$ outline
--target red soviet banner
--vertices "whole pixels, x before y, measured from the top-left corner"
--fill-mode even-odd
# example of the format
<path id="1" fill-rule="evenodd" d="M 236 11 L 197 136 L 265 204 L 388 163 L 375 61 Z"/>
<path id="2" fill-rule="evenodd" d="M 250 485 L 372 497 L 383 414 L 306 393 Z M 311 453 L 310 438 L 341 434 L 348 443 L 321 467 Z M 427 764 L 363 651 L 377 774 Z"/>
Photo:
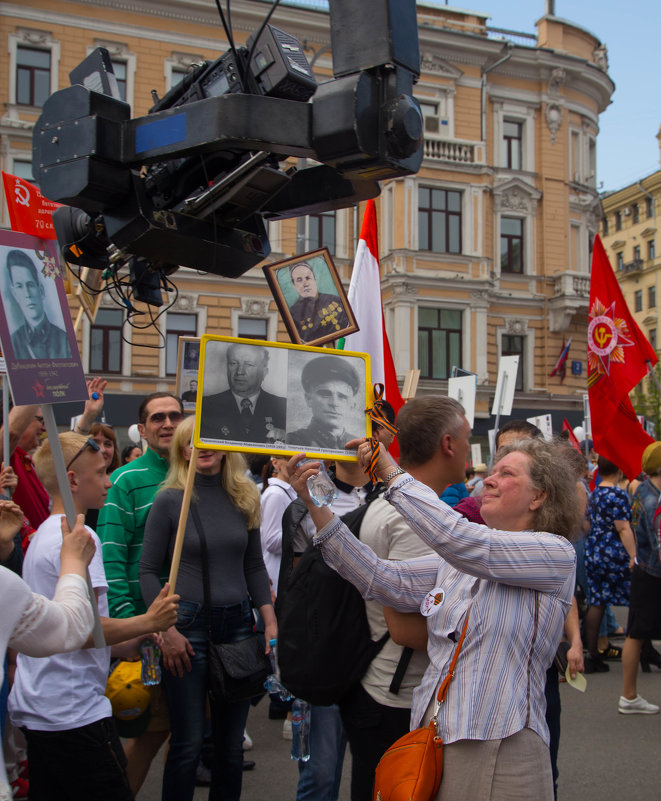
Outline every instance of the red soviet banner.
<path id="1" fill-rule="evenodd" d="M 43 239 L 57 239 L 52 221 L 52 212 L 61 205 L 43 197 L 38 187 L 25 180 L 2 171 L 2 176 L 12 230 L 28 234 Z"/>
<path id="2" fill-rule="evenodd" d="M 656 363 L 659 359 L 631 315 L 598 234 L 594 242 L 590 291 L 590 303 L 588 333 L 588 390 L 593 441 L 596 452 L 612 461 L 632 480 L 640 473 L 643 450 L 654 441 L 642 428 L 629 397 L 629 393 Z"/>

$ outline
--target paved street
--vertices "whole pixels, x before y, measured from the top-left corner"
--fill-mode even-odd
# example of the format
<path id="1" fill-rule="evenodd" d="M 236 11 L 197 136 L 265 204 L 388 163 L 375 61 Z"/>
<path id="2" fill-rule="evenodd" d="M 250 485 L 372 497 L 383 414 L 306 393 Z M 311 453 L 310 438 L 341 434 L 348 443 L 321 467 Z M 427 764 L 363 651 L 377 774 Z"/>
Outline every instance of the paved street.
<path id="1" fill-rule="evenodd" d="M 612 661 L 610 673 L 587 676 L 588 688 L 584 695 L 565 684 L 561 685 L 562 712 L 562 732 L 559 761 L 560 775 L 559 801 L 628 801 L 632 799 L 643 801 L 656 801 L 661 795 L 661 715 L 622 715 L 617 713 L 617 703 L 621 690 L 621 664 Z M 244 774 L 243 801 L 294 801 L 297 776 L 296 766 L 289 758 L 289 744 L 281 738 L 282 722 L 267 720 L 267 702 L 263 701 L 251 711 L 247 727 L 254 741 L 254 748 L 248 755 L 257 762 L 255 770 Z M 652 673 L 639 675 L 639 693 L 650 701 L 661 705 L 661 672 L 652 667 Z M 145 786 L 138 797 L 138 801 L 160 801 L 161 761 L 153 766 Z M 349 771 L 350 758 L 347 754 L 339 801 L 349 801 Z M 195 792 L 195 801 L 206 799 L 208 790 L 200 788 Z"/>

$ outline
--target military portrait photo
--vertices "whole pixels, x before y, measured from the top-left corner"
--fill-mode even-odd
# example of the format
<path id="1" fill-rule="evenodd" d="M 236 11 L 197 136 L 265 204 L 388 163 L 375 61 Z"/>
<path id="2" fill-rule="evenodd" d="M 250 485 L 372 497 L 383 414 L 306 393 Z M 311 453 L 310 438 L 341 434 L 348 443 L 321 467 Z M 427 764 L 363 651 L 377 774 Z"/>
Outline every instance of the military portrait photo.
<path id="1" fill-rule="evenodd" d="M 53 359 L 70 359 L 72 355 L 71 346 L 65 329 L 62 309 L 53 271 L 44 276 L 43 265 L 35 253 L 25 249 L 13 248 L 1 248 L 0 264 L 4 263 L 1 282 L 2 301 L 10 337 L 11 349 L 16 360 Z"/>
<path id="2" fill-rule="evenodd" d="M 286 440 L 288 446 L 307 451 L 311 448 L 332 453 L 336 451 L 342 452 L 346 443 L 352 439 L 365 436 L 366 421 L 365 408 L 366 404 L 364 362 L 359 358 L 292 351 L 290 359 L 288 422 Z"/>
<path id="3" fill-rule="evenodd" d="M 359 330 L 335 267 L 327 250 L 323 249 L 275 264 L 266 265 L 263 269 L 293 343 L 320 345 Z"/>

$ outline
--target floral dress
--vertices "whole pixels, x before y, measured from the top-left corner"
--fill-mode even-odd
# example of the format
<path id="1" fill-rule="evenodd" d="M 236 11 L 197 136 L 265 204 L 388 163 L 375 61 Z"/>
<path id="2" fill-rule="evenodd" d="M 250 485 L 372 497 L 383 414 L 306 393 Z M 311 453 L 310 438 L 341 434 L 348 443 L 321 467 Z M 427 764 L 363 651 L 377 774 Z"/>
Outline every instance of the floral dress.
<path id="1" fill-rule="evenodd" d="M 588 511 L 590 530 L 585 542 L 585 566 L 588 588 L 588 600 L 590 604 L 602 606 L 611 605 L 629 605 L 629 600 L 631 574 L 629 568 L 630 559 L 615 527 L 615 520 L 631 521 L 631 508 L 627 492 L 617 487 L 606 487 L 598 486 L 591 495 Z"/>

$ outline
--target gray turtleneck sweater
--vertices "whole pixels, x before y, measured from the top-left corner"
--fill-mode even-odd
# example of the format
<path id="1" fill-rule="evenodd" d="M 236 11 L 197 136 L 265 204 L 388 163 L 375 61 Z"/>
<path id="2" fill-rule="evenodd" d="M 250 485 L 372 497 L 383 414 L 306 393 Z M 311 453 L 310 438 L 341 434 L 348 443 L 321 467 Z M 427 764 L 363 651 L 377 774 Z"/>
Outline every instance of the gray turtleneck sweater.
<path id="1" fill-rule="evenodd" d="M 262 555 L 259 528 L 247 530 L 244 516 L 232 503 L 220 483 L 220 477 L 196 474 L 193 501 L 198 509 L 207 542 L 211 601 L 212 606 L 224 606 L 238 604 L 249 594 L 257 608 L 271 602 L 269 582 Z M 160 577 L 164 564 L 170 566 L 183 495 L 181 490 L 165 490 L 156 496 L 147 520 L 140 564 L 140 585 L 145 604 L 150 605 L 162 587 Z M 175 591 L 183 600 L 204 604 L 200 539 L 192 515 L 188 514 L 180 565 Z"/>

